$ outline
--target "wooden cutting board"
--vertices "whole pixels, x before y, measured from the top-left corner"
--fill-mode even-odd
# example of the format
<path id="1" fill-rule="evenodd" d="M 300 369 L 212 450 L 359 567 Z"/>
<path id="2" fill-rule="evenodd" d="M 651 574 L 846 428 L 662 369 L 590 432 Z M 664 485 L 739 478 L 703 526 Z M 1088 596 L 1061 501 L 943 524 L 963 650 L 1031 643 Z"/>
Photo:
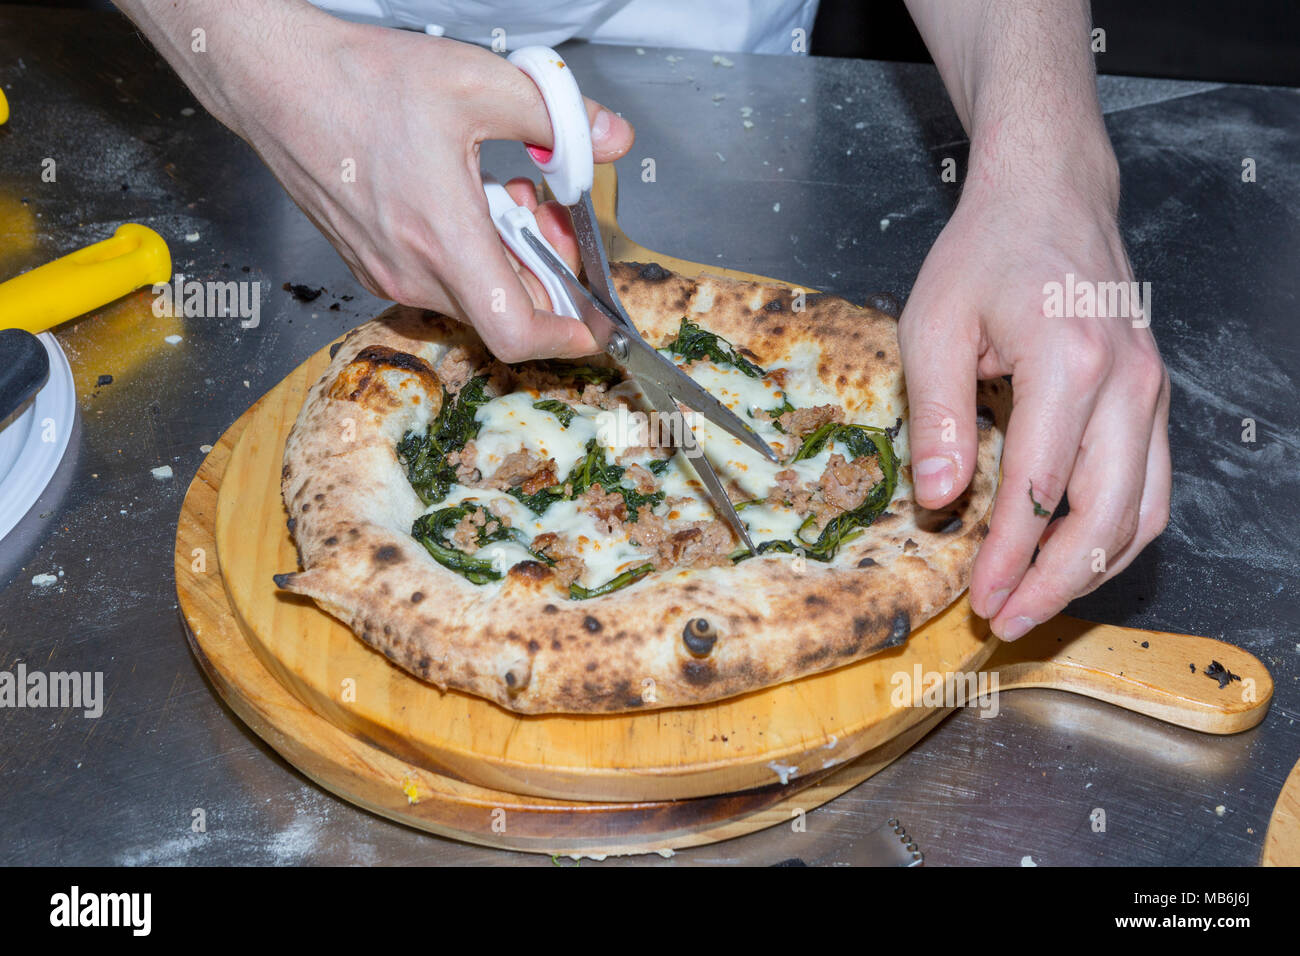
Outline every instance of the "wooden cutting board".
<path id="1" fill-rule="evenodd" d="M 915 633 L 905 645 L 857 664 L 716 704 L 631 715 L 520 717 L 470 695 L 439 691 L 397 669 L 307 600 L 277 592 L 270 576 L 297 566 L 278 492 L 283 441 L 308 388 L 329 360 L 322 350 L 266 395 L 222 438 L 189 490 L 177 537 L 177 587 L 196 653 L 230 705 L 285 756 L 322 784 L 356 803 L 431 830 L 499 846 L 571 852 L 630 852 L 718 839 L 788 818 L 791 800 L 807 810 L 873 774 L 951 711 L 947 706 L 896 706 L 890 699 L 900 675 L 976 672 L 999 647 L 963 598 Z M 1255 725 L 1265 712 L 1273 687 L 1264 666 L 1243 651 L 1209 639 L 1110 628 L 1059 618 L 998 653 L 1000 690 L 1021 686 L 1063 687 L 1205 731 L 1225 734 Z M 602 170 L 595 199 L 612 255 L 694 275 L 706 267 L 648 251 L 624 238 L 615 223 L 613 171 Z M 506 835 L 484 825 L 480 808 L 505 806 L 538 824 Z M 1189 661 L 1202 668 L 1214 658 L 1249 682 L 1249 696 L 1189 670 Z M 713 269 L 745 280 L 763 278 Z"/>

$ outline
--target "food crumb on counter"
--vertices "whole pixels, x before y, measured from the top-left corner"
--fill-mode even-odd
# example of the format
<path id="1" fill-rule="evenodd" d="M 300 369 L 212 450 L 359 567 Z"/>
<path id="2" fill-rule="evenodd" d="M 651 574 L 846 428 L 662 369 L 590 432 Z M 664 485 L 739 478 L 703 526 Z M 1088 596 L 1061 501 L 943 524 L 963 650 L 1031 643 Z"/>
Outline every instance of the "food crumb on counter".
<path id="1" fill-rule="evenodd" d="M 173 477 L 173 472 L 170 465 L 164 465 L 151 469 L 151 473 L 155 479 L 162 480 L 166 480 Z"/>
<path id="2" fill-rule="evenodd" d="M 1020 863 L 1020 867 L 1037 867 L 1037 864 L 1030 855 L 1026 855 L 1021 858 Z"/>

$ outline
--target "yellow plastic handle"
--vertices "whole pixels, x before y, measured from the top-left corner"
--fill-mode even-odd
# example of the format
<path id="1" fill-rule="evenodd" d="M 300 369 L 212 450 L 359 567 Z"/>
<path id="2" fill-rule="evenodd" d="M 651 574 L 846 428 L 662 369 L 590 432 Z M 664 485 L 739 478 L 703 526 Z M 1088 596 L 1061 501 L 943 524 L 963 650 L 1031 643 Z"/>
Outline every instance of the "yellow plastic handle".
<path id="1" fill-rule="evenodd" d="M 76 251 L 0 284 L 0 328 L 20 328 L 35 334 L 104 305 L 142 286 L 166 282 L 171 276 L 171 259 L 166 243 L 158 233 L 142 225 L 127 223 L 119 227 L 112 237 Z"/>
<path id="2" fill-rule="evenodd" d="M 0 90 L 0 125 L 3 125 L 9 119 L 9 104 L 2 90 Z"/>

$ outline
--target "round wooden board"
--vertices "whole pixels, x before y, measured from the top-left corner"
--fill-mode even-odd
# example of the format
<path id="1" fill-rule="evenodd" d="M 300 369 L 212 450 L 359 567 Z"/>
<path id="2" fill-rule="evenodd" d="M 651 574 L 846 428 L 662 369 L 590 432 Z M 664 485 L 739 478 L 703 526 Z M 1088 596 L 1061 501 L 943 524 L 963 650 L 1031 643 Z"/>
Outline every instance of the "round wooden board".
<path id="1" fill-rule="evenodd" d="M 476 786 L 406 762 L 335 725 L 299 700 L 266 669 L 250 647 L 229 603 L 217 558 L 215 527 L 218 495 L 234 443 L 257 406 L 230 428 L 204 462 L 187 493 L 180 516 L 174 557 L 178 596 L 192 650 L 217 691 L 238 716 L 294 766 L 324 788 L 372 812 L 425 831 L 493 847 L 548 854 L 612 855 L 655 852 L 716 842 L 789 821 L 797 811 L 809 811 L 861 783 L 904 752 L 948 714 L 947 710 L 927 710 L 923 719 L 883 745 L 851 761 L 753 791 L 685 800 L 586 803 L 531 797 Z"/>
<path id="2" fill-rule="evenodd" d="M 1279 795 L 1266 833 L 1261 860 L 1263 866 L 1300 867 L 1300 761 L 1292 769 Z"/>
<path id="3" fill-rule="evenodd" d="M 425 769 L 494 789 L 564 799 L 602 801 L 682 799 L 743 791 L 810 774 L 855 758 L 903 732 L 925 717 L 924 709 L 891 705 L 892 678 L 896 673 L 976 671 L 997 645 L 963 599 L 915 632 L 904 645 L 852 665 L 714 704 L 630 714 L 520 716 L 470 694 L 440 690 L 399 669 L 310 601 L 278 591 L 271 576 L 298 568 L 280 493 L 283 446 L 308 389 L 321 375 L 329 356 L 323 349 L 267 394 L 247 416 L 246 425 L 233 450 L 218 501 L 216 524 L 217 549 L 230 602 L 253 650 L 271 673 L 319 714 L 355 736 Z"/>

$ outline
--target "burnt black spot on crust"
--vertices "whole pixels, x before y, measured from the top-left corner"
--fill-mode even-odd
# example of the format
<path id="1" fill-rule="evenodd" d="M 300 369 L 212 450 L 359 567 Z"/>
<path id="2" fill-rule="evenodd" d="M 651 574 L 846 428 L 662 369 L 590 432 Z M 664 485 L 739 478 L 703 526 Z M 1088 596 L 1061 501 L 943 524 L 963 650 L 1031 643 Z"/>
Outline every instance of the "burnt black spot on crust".
<path id="1" fill-rule="evenodd" d="M 917 521 L 919 529 L 928 533 L 937 534 L 954 534 L 963 527 L 963 521 L 958 512 L 928 512 L 924 511 L 919 514 Z"/>
<path id="2" fill-rule="evenodd" d="M 898 297 L 891 293 L 881 292 L 870 295 L 866 301 L 867 307 L 877 310 L 895 319 L 900 316 L 902 309 L 902 303 Z"/>
<path id="3" fill-rule="evenodd" d="M 291 517 L 286 520 L 286 526 L 288 530 L 291 534 L 295 531 L 296 527 L 296 518 Z"/>
<path id="4" fill-rule="evenodd" d="M 338 538 L 335 536 L 330 536 L 325 539 L 323 543 L 327 546 L 334 546 L 338 544 Z"/>
<path id="5" fill-rule="evenodd" d="M 313 497 L 316 502 L 320 502 L 324 501 L 325 497 L 324 493 L 316 493 Z"/>
<path id="6" fill-rule="evenodd" d="M 977 405 L 976 412 L 976 421 L 977 429 L 981 431 L 986 431 L 992 428 L 995 423 L 995 417 L 993 411 L 988 405 Z"/>
<path id="7" fill-rule="evenodd" d="M 827 602 L 825 598 L 818 594 L 807 594 L 804 599 L 804 603 L 809 606 L 818 606 L 825 605 Z"/>
<path id="8" fill-rule="evenodd" d="M 704 686 L 712 682 L 716 676 L 716 668 L 712 661 L 689 659 L 683 662 L 681 669 L 684 679 L 689 683 L 695 686 Z"/>
<path id="9" fill-rule="evenodd" d="M 417 661 L 417 666 L 423 674 L 427 674 L 431 664 L 431 659 L 427 656 L 423 656 Z"/>
<path id="10" fill-rule="evenodd" d="M 410 597 L 410 602 L 413 604 L 418 604 L 424 600 L 425 596 L 423 592 L 419 591 L 414 591 Z"/>
<path id="11" fill-rule="evenodd" d="M 306 503 L 301 506 L 300 512 L 304 514 L 311 512 L 311 503 Z"/>
<path id="12" fill-rule="evenodd" d="M 919 546 L 914 540 L 909 537 L 904 543 L 903 548 L 904 552 L 910 552 L 916 550 Z"/>
<path id="13" fill-rule="evenodd" d="M 543 609 L 543 613 L 553 614 L 558 612 L 558 608 L 555 604 L 547 603 Z"/>
<path id="14" fill-rule="evenodd" d="M 877 562 L 871 557 L 863 557 L 857 564 L 857 568 L 867 568 L 877 566 Z"/>
<path id="15" fill-rule="evenodd" d="M 638 274 L 639 278 L 649 281 L 663 281 L 671 277 L 671 273 L 664 269 L 659 265 L 655 263 L 640 264 Z"/>
<path id="16" fill-rule="evenodd" d="M 591 615 L 584 616 L 583 625 L 584 629 L 591 633 L 597 633 L 601 631 L 603 626 L 599 620 Z"/>
<path id="17" fill-rule="evenodd" d="M 784 306 L 780 299 L 773 299 L 765 304 L 763 307 L 765 311 L 779 313 L 784 311 Z"/>
<path id="18" fill-rule="evenodd" d="M 331 359 L 335 358 L 340 348 L 341 348 L 342 342 L 336 342 L 330 346 L 329 355 Z"/>
<path id="19" fill-rule="evenodd" d="M 281 573 L 273 575 L 273 581 L 278 588 L 282 589 L 286 589 L 294 575 L 290 573 Z"/>
<path id="20" fill-rule="evenodd" d="M 907 610 L 899 609 L 895 613 L 890 623 L 890 628 L 888 636 L 882 647 L 886 648 L 898 646 L 904 642 L 910 634 L 910 616 Z"/>
<path id="21" fill-rule="evenodd" d="M 586 672 L 593 672 L 597 669 L 598 665 L 597 661 L 591 660 L 586 663 L 585 668 Z"/>
<path id="22" fill-rule="evenodd" d="M 562 649 L 562 643 L 557 639 L 552 639 L 551 644 L 551 650 L 558 651 Z"/>
<path id="23" fill-rule="evenodd" d="M 535 639 L 530 639 L 527 646 L 530 653 L 535 654 L 540 650 L 541 646 L 539 642 Z"/>
<path id="24" fill-rule="evenodd" d="M 853 621 L 853 631 L 855 638 L 861 639 L 867 637 L 875 629 L 875 625 L 872 619 L 868 617 L 863 616 L 861 617 L 855 617 Z"/>
<path id="25" fill-rule="evenodd" d="M 402 559 L 401 553 L 398 547 L 394 545 L 383 545 L 376 548 L 373 553 L 373 562 L 377 565 L 382 566 L 400 563 Z"/>
<path id="26" fill-rule="evenodd" d="M 878 359 L 885 359 L 885 352 L 882 350 L 877 350 L 874 356 Z"/>
<path id="27" fill-rule="evenodd" d="M 683 630 L 683 641 L 688 651 L 695 657 L 704 657 L 710 654 L 717 641 L 717 633 L 708 620 L 703 618 L 693 618 L 688 621 Z"/>
<path id="28" fill-rule="evenodd" d="M 380 345 L 371 345 L 361 350 L 352 362 L 364 362 L 379 367 L 389 367 L 420 374 L 432 374 L 433 370 L 423 359 L 415 355 Z"/>

